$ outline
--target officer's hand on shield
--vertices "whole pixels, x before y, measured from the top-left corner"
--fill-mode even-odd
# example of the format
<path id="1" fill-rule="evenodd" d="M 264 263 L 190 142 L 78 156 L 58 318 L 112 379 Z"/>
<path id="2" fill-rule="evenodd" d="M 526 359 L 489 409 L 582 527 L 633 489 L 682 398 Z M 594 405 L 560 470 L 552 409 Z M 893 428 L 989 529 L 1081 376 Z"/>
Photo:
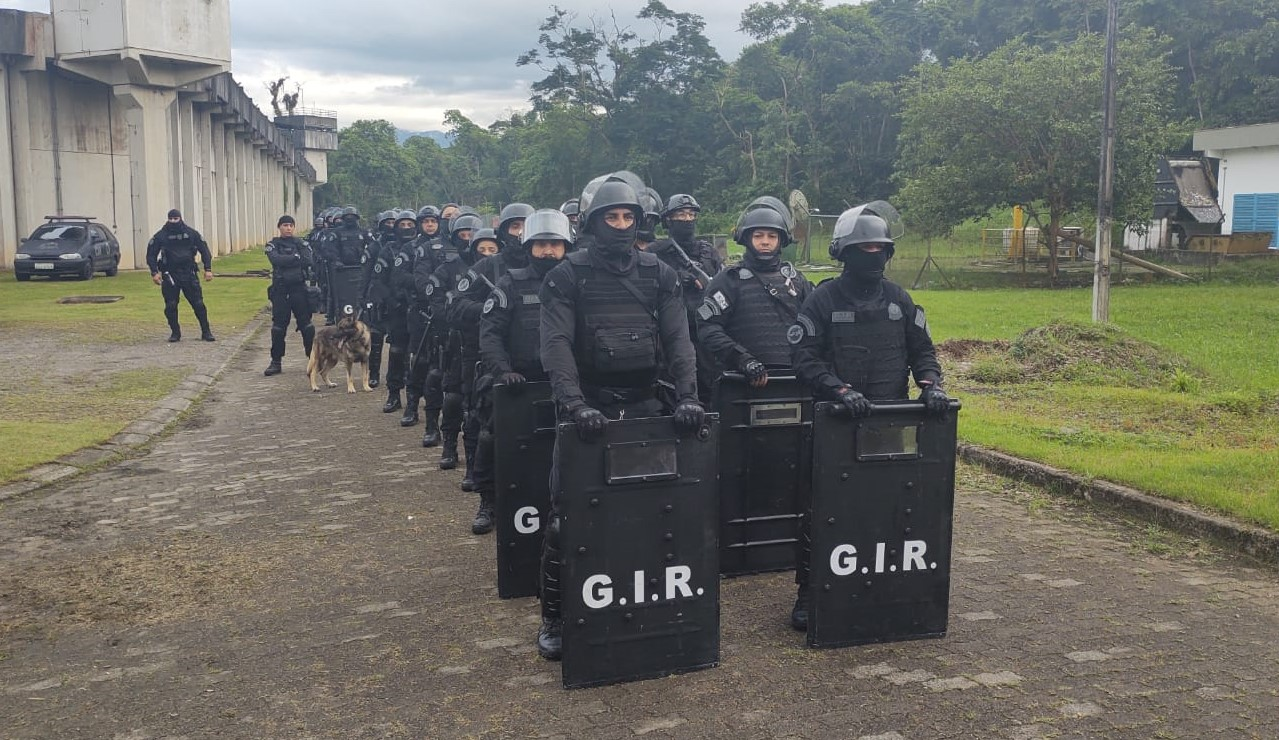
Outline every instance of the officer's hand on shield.
<path id="1" fill-rule="evenodd" d="M 679 403 L 674 410 L 674 421 L 677 428 L 683 431 L 695 431 L 701 428 L 705 420 L 706 413 L 704 408 L 694 400 L 686 400 Z"/>
<path id="2" fill-rule="evenodd" d="M 572 419 L 576 427 L 580 439 L 585 442 L 592 441 L 603 434 L 607 421 L 607 417 L 597 409 L 584 405 L 579 407 L 573 412 Z"/>
<path id="3" fill-rule="evenodd" d="M 527 382 L 525 376 L 517 372 L 508 372 L 500 374 L 497 380 L 502 384 L 508 386 L 517 386 L 525 384 Z"/>
<path id="4" fill-rule="evenodd" d="M 855 418 L 861 418 L 870 415 L 872 407 L 871 402 L 862 394 L 849 387 L 845 386 L 838 392 L 837 397 L 843 412 L 848 413 Z"/>
<path id="5" fill-rule="evenodd" d="M 950 398 L 934 381 L 923 386 L 919 400 L 923 402 L 928 413 L 938 416 L 944 416 L 948 409 Z"/>
<path id="6" fill-rule="evenodd" d="M 753 388 L 761 388 L 765 386 L 768 380 L 768 375 L 766 366 L 761 362 L 754 358 L 749 356 L 744 356 L 739 363 L 739 369 L 742 373 L 750 386 Z"/>

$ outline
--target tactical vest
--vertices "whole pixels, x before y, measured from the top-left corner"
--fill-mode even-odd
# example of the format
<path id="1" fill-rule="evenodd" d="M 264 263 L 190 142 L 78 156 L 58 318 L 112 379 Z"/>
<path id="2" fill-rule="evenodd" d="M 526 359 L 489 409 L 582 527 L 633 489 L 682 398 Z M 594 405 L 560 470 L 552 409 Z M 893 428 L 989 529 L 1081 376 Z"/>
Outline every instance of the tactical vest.
<path id="1" fill-rule="evenodd" d="M 659 368 L 659 326 L 656 316 L 659 300 L 659 262 L 655 256 L 637 252 L 635 268 L 623 277 L 592 266 L 589 252 L 572 252 L 565 259 L 572 268 L 577 288 L 575 357 L 583 383 L 599 387 L 651 387 Z M 643 303 L 623 286 L 623 278 L 630 283 L 643 298 Z"/>
<path id="2" fill-rule="evenodd" d="M 187 228 L 183 228 L 179 233 L 173 233 L 161 230 L 161 262 L 165 270 L 172 272 L 194 270 L 198 250 L 192 232 Z"/>
<path id="3" fill-rule="evenodd" d="M 906 329 L 912 317 L 906 316 L 903 304 L 886 298 L 887 307 L 864 310 L 839 310 L 845 306 L 833 304 L 826 339 L 826 348 L 833 362 L 836 374 L 842 381 L 872 400 L 906 399 L 908 392 L 908 362 L 906 338 Z"/>
<path id="4" fill-rule="evenodd" d="M 413 276 L 415 261 L 415 253 L 412 242 L 400 242 L 388 244 L 391 262 L 391 268 L 390 282 L 394 299 L 407 304 L 412 301 L 415 291 Z"/>
<path id="5" fill-rule="evenodd" d="M 759 361 L 770 367 L 789 368 L 792 363 L 791 346 L 786 338 L 787 328 L 795 322 L 803 296 L 802 287 L 803 278 L 789 265 L 784 265 L 790 277 L 783 272 L 759 273 L 744 267 L 729 268 L 731 279 L 728 284 L 735 293 L 732 316 L 725 326 L 725 332 Z M 796 295 L 789 294 L 793 287 Z M 789 278 L 791 287 L 785 284 Z"/>
<path id="6" fill-rule="evenodd" d="M 539 295 L 543 277 L 531 268 L 516 268 L 508 272 L 511 282 L 510 292 L 507 298 L 510 302 L 511 319 L 508 328 L 506 346 L 513 369 L 531 379 L 544 377 L 540 356 L 540 313 L 541 305 Z"/>
<path id="7" fill-rule="evenodd" d="M 336 250 L 338 261 L 347 266 L 353 266 L 361 264 L 364 260 L 367 243 L 363 232 L 357 228 L 343 228 L 335 230 Z"/>
<path id="8" fill-rule="evenodd" d="M 305 265 L 303 261 L 297 260 L 293 264 L 281 267 L 273 265 L 272 276 L 273 282 L 278 285 L 293 285 L 305 282 Z M 284 256 L 294 256 L 300 253 L 299 247 L 303 244 L 300 240 L 280 238 L 271 240 L 268 245 L 274 245 L 274 251 L 278 254 Z"/>

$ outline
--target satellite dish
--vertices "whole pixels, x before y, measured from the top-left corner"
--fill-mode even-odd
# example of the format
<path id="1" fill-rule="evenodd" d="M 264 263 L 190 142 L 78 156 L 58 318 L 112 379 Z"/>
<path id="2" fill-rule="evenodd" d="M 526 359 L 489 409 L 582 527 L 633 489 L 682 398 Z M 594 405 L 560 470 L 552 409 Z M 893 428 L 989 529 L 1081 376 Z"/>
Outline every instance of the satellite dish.
<path id="1" fill-rule="evenodd" d="M 801 190 L 796 189 L 791 191 L 788 198 L 789 206 L 795 221 L 807 221 L 810 213 L 810 207 L 807 199 Z"/>

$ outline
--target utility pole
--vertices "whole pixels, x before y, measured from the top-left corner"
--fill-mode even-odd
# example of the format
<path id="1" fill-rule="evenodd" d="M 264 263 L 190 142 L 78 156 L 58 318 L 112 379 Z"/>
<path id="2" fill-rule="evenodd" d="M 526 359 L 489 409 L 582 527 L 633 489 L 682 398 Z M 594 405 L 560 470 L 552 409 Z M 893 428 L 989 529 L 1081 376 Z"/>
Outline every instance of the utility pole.
<path id="1" fill-rule="evenodd" d="M 1115 53 L 1117 30 L 1117 12 L 1118 0 L 1108 0 L 1107 11 L 1105 60 L 1103 68 L 1103 118 L 1096 233 L 1092 315 L 1093 322 L 1108 322 L 1109 316 L 1110 273 L 1111 265 L 1111 236 L 1113 220 L 1113 195 L 1114 157 L 1116 130 L 1115 93 Z"/>

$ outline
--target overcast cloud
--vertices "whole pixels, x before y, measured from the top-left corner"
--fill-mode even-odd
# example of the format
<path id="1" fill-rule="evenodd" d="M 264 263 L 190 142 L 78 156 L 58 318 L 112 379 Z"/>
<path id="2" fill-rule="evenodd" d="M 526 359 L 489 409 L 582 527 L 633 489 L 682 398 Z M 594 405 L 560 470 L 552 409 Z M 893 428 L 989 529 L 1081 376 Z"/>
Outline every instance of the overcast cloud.
<path id="1" fill-rule="evenodd" d="M 443 129 L 443 111 L 455 108 L 483 126 L 528 106 L 529 86 L 543 75 L 534 66 L 516 67 L 516 56 L 537 46 L 538 25 L 550 12 L 551 2 L 523 0 L 471 0 L 412 2 L 385 0 L 231 0 L 233 74 L 264 111 L 271 114 L 265 82 L 287 75 L 286 92 L 301 84 L 302 106 L 336 111 L 342 127 L 360 118 L 384 118 L 407 130 Z M 719 0 L 665 0 L 672 11 L 699 13 L 706 21 L 706 35 L 725 60 L 732 61 L 749 39 L 736 30 L 745 3 Z M 647 37 L 649 22 L 634 18 L 645 0 L 561 0 L 554 4 L 577 13 L 582 21 L 593 15 L 606 21 L 613 12 L 621 23 Z M 49 13 L 50 0 L 0 0 L 0 6 Z"/>

